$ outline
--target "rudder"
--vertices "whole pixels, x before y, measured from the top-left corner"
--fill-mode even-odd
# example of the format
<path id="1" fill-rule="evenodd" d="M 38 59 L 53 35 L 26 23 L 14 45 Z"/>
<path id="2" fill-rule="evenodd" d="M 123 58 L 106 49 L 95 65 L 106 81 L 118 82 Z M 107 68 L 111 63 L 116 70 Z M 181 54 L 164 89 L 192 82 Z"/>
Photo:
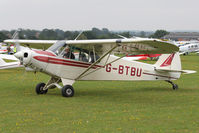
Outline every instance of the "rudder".
<path id="1" fill-rule="evenodd" d="M 158 61 L 153 65 L 157 68 L 159 68 L 173 70 L 181 70 L 181 62 L 179 52 L 175 53 L 169 54 L 163 54 L 159 57 Z"/>

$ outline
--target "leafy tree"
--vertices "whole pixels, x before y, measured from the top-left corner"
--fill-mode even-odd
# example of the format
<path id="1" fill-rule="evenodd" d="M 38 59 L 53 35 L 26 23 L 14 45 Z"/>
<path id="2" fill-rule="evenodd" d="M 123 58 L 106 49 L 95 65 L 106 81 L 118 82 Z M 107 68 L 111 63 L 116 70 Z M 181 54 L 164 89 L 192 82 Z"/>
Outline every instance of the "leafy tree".
<path id="1" fill-rule="evenodd" d="M 146 37 L 146 33 L 143 31 L 140 32 L 140 37 Z"/>
<path id="2" fill-rule="evenodd" d="M 150 37 L 155 38 L 161 38 L 170 33 L 165 30 L 156 30 L 156 32 Z"/>
<path id="3" fill-rule="evenodd" d="M 39 36 L 39 39 L 44 40 L 56 40 L 58 37 L 57 33 L 53 30 L 51 29 L 46 29 L 42 30 Z"/>
<path id="4" fill-rule="evenodd" d="M 0 42 L 2 42 L 6 39 L 9 37 L 2 32 L 0 32 Z"/>

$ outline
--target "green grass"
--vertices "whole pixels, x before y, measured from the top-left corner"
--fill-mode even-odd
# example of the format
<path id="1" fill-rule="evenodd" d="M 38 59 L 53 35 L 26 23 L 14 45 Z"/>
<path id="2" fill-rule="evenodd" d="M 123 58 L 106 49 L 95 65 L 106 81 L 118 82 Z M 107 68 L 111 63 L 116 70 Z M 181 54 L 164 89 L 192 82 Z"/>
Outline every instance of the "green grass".
<path id="1" fill-rule="evenodd" d="M 182 133 L 199 132 L 199 73 L 188 75 L 183 75 L 178 81 L 173 81 L 179 85 L 179 90 L 173 92 L 171 85 L 163 81 L 125 82 L 90 82 L 84 81 L 74 83 L 75 95 L 73 98 L 65 98 L 61 96 L 60 90 L 57 89 L 51 90 L 45 95 L 36 95 L 34 89 L 37 83 L 42 82 L 46 82 L 49 78 L 48 76 L 40 73 L 35 74 L 28 72 L 24 72 L 22 68 L 18 69 L 0 70 L 0 132 L 3 133 L 38 133 L 42 132 L 51 133 L 59 132 L 70 133 L 87 133 L 91 132 L 96 133 L 114 133 L 118 132 L 125 133 L 173 133 Z M 199 71 L 199 56 L 194 54 L 187 56 L 182 56 L 183 69 L 187 69 Z"/>

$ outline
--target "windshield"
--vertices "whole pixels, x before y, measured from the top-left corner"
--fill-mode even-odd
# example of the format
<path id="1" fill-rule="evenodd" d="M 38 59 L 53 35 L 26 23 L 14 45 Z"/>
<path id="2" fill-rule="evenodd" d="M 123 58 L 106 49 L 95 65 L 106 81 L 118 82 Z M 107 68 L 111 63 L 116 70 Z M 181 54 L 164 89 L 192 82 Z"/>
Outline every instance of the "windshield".
<path id="1" fill-rule="evenodd" d="M 59 55 L 63 50 L 66 46 L 66 45 L 65 41 L 59 41 L 57 42 L 47 49 L 49 51 L 51 51 L 57 55 Z"/>
<path id="2" fill-rule="evenodd" d="M 89 49 L 85 49 L 81 47 L 77 47 L 68 45 L 65 41 L 59 41 L 57 42 L 47 49 L 47 50 L 52 52 L 56 54 L 58 56 L 62 58 L 70 59 L 84 62 L 88 62 L 92 63 L 96 61 L 96 60 L 100 58 L 99 57 L 97 53 L 95 51 L 94 47 L 93 47 Z"/>

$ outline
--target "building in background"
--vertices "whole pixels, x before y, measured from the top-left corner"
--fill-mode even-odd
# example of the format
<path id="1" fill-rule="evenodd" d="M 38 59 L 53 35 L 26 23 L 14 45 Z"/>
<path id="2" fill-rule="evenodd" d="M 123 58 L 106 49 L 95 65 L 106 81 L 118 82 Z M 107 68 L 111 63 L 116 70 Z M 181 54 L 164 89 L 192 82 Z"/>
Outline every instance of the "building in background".
<path id="1" fill-rule="evenodd" d="M 195 40 L 199 40 L 199 32 L 170 32 L 169 34 L 163 37 L 163 39 L 168 39 L 178 41 L 186 41 Z"/>

